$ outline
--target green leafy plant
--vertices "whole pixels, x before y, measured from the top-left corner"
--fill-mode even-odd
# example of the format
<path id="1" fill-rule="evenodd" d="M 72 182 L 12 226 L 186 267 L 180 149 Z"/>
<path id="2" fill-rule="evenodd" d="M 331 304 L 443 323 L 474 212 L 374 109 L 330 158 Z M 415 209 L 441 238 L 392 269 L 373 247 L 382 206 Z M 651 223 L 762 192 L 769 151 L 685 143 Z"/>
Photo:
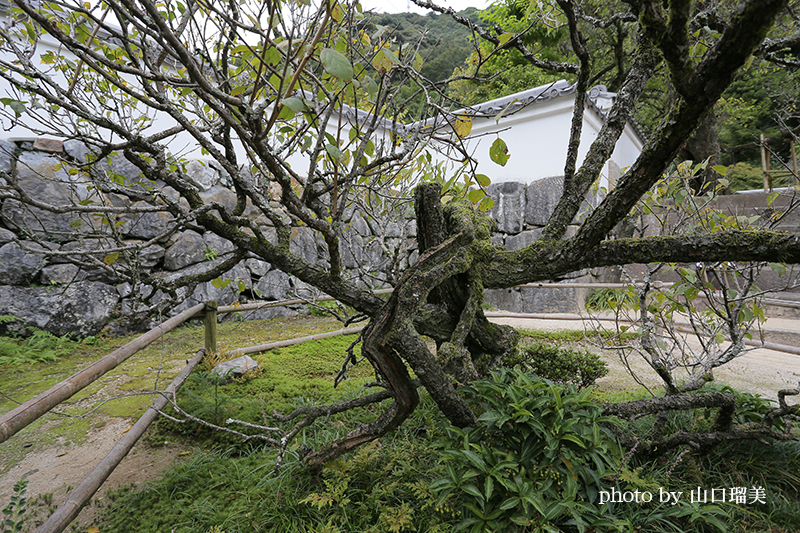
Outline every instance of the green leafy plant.
<path id="1" fill-rule="evenodd" d="M 10 502 L 2 511 L 4 517 L 3 526 L 3 533 L 17 533 L 21 531 L 24 524 L 24 517 L 27 507 L 27 499 L 25 496 L 27 489 L 28 480 L 20 480 L 13 486 L 13 494 L 10 498 Z"/>
<path id="2" fill-rule="evenodd" d="M 585 301 L 585 306 L 587 310 L 594 311 L 614 310 L 621 306 L 631 308 L 635 303 L 634 295 L 628 290 L 624 288 L 594 288 L 589 291 Z"/>
<path id="3" fill-rule="evenodd" d="M 584 388 L 591 385 L 598 379 L 609 373 L 606 363 L 596 354 L 585 350 L 579 351 L 551 344 L 537 342 L 529 346 L 520 349 L 505 362 L 510 365 L 520 365 L 540 377 L 558 383 L 572 384 L 580 388 Z"/>
<path id="4" fill-rule="evenodd" d="M 206 261 L 212 261 L 215 259 L 219 256 L 219 252 L 217 250 L 213 249 L 210 247 L 206 247 L 204 251 L 204 257 Z"/>
<path id="5" fill-rule="evenodd" d="M 26 364 L 56 361 L 59 357 L 68 353 L 76 347 L 77 343 L 65 337 L 59 337 L 39 329 L 29 327 L 30 336 L 22 339 L 13 337 L 0 337 L 0 366 L 20 366 Z"/>
<path id="6" fill-rule="evenodd" d="M 492 380 L 478 381 L 463 390 L 470 402 L 483 408 L 479 427 L 464 429 L 447 427 L 447 436 L 440 443 L 446 474 L 431 485 L 440 506 L 451 499 L 459 507 L 463 518 L 455 530 L 486 531 L 558 531 L 563 527 L 585 531 L 587 527 L 600 528 L 605 531 L 622 530 L 624 524 L 607 512 L 607 508 L 599 505 L 598 495 L 602 489 L 601 478 L 614 471 L 618 449 L 607 427 L 612 419 L 601 416 L 601 408 L 588 398 L 588 391 L 579 392 L 572 386 L 558 385 L 531 375 L 518 369 L 495 372 Z"/>

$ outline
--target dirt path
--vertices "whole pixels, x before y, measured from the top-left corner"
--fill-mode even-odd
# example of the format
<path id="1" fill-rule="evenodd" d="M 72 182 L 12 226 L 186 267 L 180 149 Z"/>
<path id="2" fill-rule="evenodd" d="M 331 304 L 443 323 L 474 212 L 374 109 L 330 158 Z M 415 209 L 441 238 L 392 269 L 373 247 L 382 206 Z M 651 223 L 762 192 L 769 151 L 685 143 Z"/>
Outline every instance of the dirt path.
<path id="1" fill-rule="evenodd" d="M 27 454 L 24 459 L 0 477 L 0 502 L 7 503 L 14 484 L 22 478 L 28 480 L 27 494 L 30 504 L 24 531 L 34 531 L 64 501 L 71 490 L 78 486 L 131 426 L 132 422 L 126 419 L 107 417 L 106 423 L 100 427 L 91 428 L 85 442 L 80 445 L 70 444 L 48 447 Z M 187 453 L 184 445 L 170 442 L 157 447 L 141 439 L 103 485 L 87 507 L 81 513 L 73 525 L 84 532 L 108 503 L 107 492 L 132 483 L 140 485 L 152 479 L 159 478 L 164 470 L 174 464 L 181 454 Z M 29 440 L 32 436 L 18 435 Z"/>
<path id="2" fill-rule="evenodd" d="M 777 400 L 777 391 L 784 389 L 795 389 L 800 381 L 800 356 L 776 351 L 758 348 L 751 351 L 719 368 L 714 371 L 717 381 L 731 386 L 737 389 L 761 395 L 766 398 Z M 609 374 L 597 383 L 608 390 L 619 391 L 630 390 L 638 387 L 615 352 L 603 351 L 603 357 L 609 366 Z M 515 327 L 533 330 L 553 331 L 566 329 L 583 330 L 584 326 L 581 321 L 547 320 L 537 320 L 514 318 L 491 318 L 493 322 L 511 325 Z M 629 361 L 630 366 L 643 380 L 646 384 L 658 387 L 660 383 L 644 360 L 633 356 Z M 790 320 L 769 320 L 768 325 L 780 326 L 784 329 L 792 328 L 800 331 L 800 321 Z"/>

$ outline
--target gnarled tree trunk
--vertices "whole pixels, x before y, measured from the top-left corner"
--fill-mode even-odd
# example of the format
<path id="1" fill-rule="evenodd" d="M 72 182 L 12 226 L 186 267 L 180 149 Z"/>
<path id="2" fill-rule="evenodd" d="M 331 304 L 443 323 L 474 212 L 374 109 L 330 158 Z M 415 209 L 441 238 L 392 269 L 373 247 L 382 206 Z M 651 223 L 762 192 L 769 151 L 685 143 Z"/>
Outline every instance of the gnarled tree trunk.
<path id="1" fill-rule="evenodd" d="M 420 258 L 400 279 L 391 296 L 367 327 L 362 352 L 374 367 L 382 382 L 392 394 L 392 404 L 374 422 L 364 425 L 306 457 L 306 465 L 315 468 L 363 443 L 379 438 L 398 426 L 413 412 L 420 399 L 405 366 L 406 361 L 422 384 L 451 423 L 462 428 L 475 423 L 475 416 L 456 390 L 455 384 L 467 382 L 493 366 L 518 343 L 519 335 L 510 327 L 491 324 L 482 312 L 483 286 L 480 259 L 491 245 L 489 238 L 493 221 L 487 215 L 474 211 L 471 205 L 450 204 L 443 207 L 439 185 L 423 184 L 417 187 L 415 196 Z M 433 354 L 423 336 L 434 338 L 438 354 Z"/>

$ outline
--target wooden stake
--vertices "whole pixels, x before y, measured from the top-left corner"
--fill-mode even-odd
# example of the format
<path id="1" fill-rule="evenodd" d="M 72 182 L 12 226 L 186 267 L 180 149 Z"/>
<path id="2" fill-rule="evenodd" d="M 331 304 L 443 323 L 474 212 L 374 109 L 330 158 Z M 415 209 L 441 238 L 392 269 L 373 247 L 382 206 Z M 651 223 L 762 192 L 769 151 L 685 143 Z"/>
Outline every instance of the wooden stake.
<path id="1" fill-rule="evenodd" d="M 762 163 L 762 167 L 764 190 L 765 192 L 769 192 L 772 188 L 770 170 L 769 153 L 767 149 L 766 140 L 765 136 L 761 133 L 760 138 L 761 155 Z"/>
<path id="2" fill-rule="evenodd" d="M 205 351 L 207 355 L 217 354 L 217 327 L 218 307 L 216 301 L 209 301 L 205 303 L 204 314 L 205 338 Z"/>
<path id="3" fill-rule="evenodd" d="M 239 356 L 252 353 L 257 353 L 278 348 L 280 348 L 313 340 L 317 340 L 340 335 L 345 335 L 359 333 L 364 327 L 354 327 L 325 333 L 270 343 L 249 347 L 236 349 L 228 353 L 232 356 Z"/>

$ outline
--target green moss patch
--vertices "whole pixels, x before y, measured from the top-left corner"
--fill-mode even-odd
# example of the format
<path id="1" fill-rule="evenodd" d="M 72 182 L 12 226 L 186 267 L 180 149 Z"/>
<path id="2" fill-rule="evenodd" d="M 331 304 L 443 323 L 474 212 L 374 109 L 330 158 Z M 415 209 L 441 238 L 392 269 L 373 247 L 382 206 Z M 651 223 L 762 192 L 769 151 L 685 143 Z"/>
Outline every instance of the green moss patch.
<path id="1" fill-rule="evenodd" d="M 46 415 L 19 432 L 15 437 L 0 445 L 0 471 L 9 469 L 28 453 L 59 444 L 84 442 L 88 429 L 109 417 L 139 418 L 152 402 L 152 395 L 146 393 L 153 390 L 158 375 L 159 388 L 164 389 L 180 371 L 188 360 L 203 346 L 204 328 L 199 322 L 175 329 L 131 357 L 70 398 L 55 410 L 72 416 Z M 7 412 L 118 348 L 134 340 L 138 335 L 124 337 L 95 339 L 90 343 L 69 341 L 70 349 L 53 361 L 0 365 L 0 413 Z M 339 323 L 327 317 L 300 316 L 261 321 L 220 323 L 217 330 L 222 349 L 239 348 L 339 329 Z M 251 390 L 245 389 L 254 401 L 248 402 L 249 418 L 261 420 L 258 394 L 263 392 L 260 385 Z M 319 372 L 325 374 L 341 363 L 344 352 L 342 348 L 335 364 L 313 363 L 314 357 L 306 357 L 307 364 L 318 364 Z M 321 374 L 316 389 L 331 389 Z M 286 397 L 297 389 L 291 384 L 284 384 Z M 244 398 L 243 394 L 232 385 L 229 393 Z M 280 379 L 264 373 L 265 382 Z M 275 390 L 276 384 L 263 386 Z M 340 351 L 337 343 L 332 353 Z"/>

